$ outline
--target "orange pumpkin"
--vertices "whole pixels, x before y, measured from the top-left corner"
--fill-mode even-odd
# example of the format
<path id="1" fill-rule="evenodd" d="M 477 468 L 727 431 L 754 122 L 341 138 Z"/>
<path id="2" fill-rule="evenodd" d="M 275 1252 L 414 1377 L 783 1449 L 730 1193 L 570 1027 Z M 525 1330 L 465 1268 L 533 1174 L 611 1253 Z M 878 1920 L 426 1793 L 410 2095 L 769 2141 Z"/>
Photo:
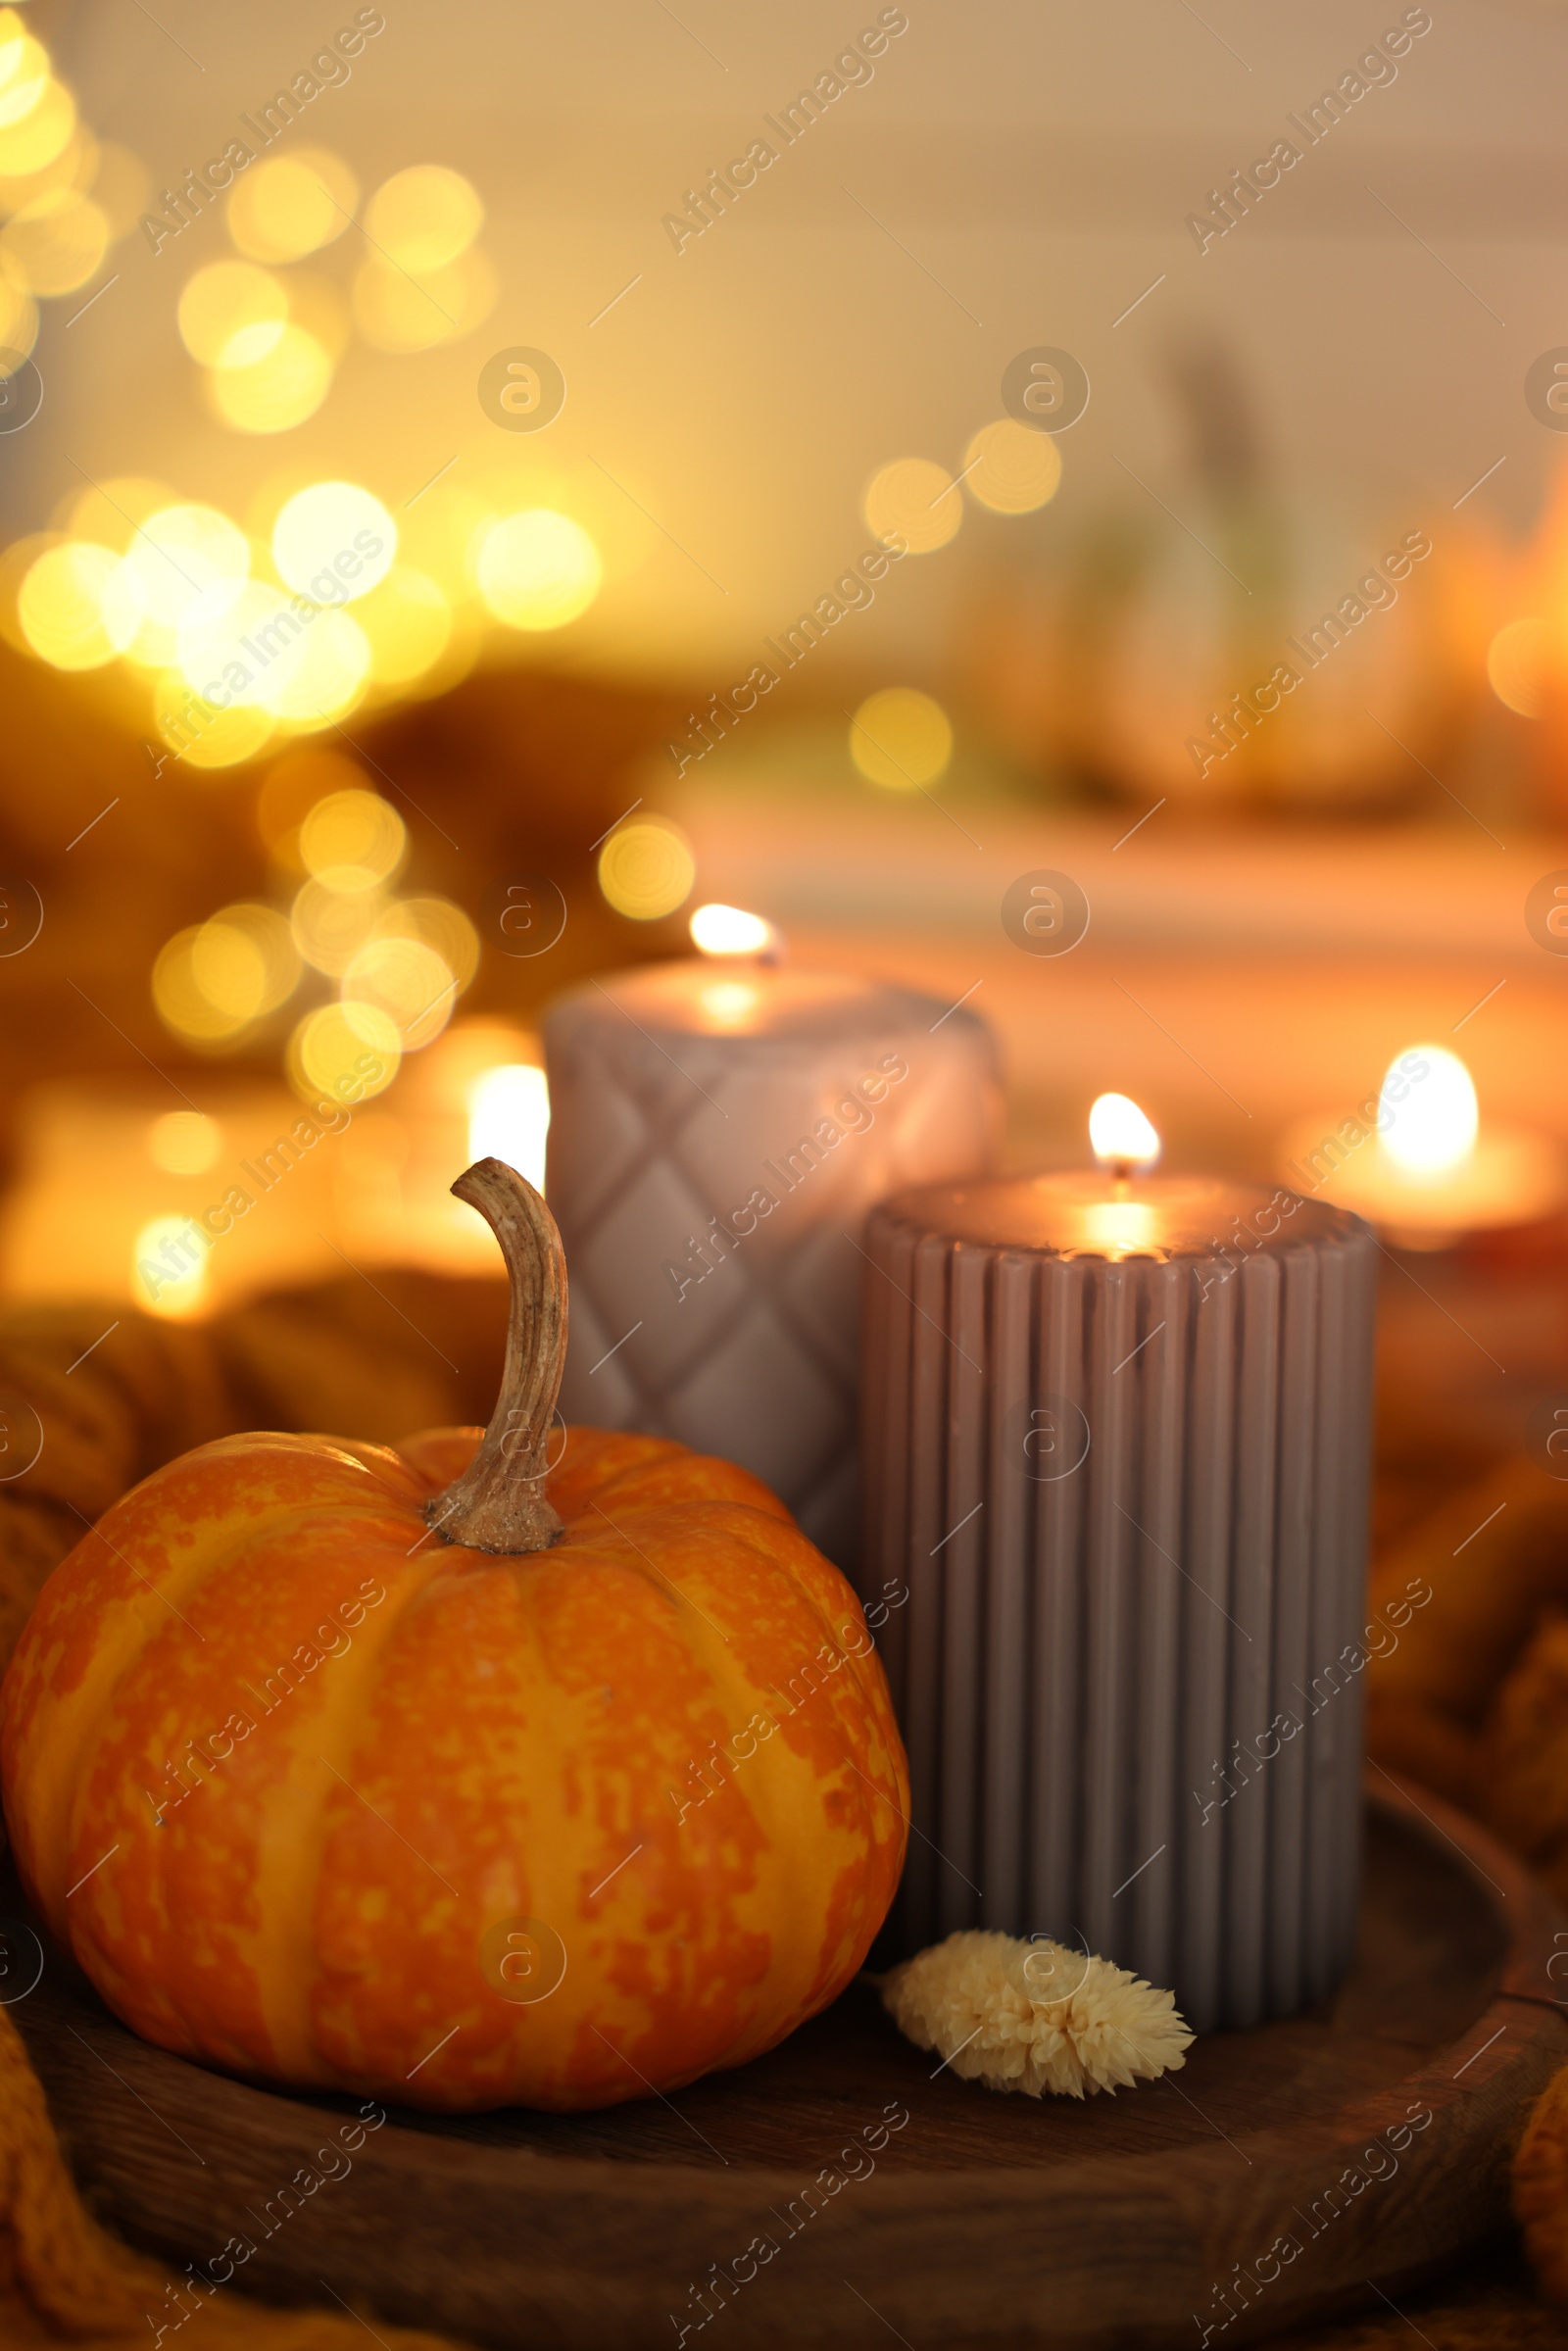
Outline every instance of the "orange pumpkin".
<path id="1" fill-rule="evenodd" d="M 517 2103 L 571 2110 L 637 2098 L 756 2057 L 835 1997 L 861 1964 L 898 1883 L 906 1837 L 907 1775 L 884 1677 L 858 1601 L 755 1477 L 660 1440 L 571 1428 L 557 1467 L 546 1466 L 565 1326 L 565 1275 L 550 1211 L 520 1177 L 490 1159 L 454 1185 L 495 1227 L 514 1286 L 506 1378 L 490 1429 L 428 1432 L 396 1449 L 325 1437 L 241 1436 L 206 1445 L 154 1474 L 113 1507 L 48 1580 L 0 1690 L 5 1810 L 28 1898 L 119 2016 L 163 2047 L 252 2077 L 456 2111 Z"/>

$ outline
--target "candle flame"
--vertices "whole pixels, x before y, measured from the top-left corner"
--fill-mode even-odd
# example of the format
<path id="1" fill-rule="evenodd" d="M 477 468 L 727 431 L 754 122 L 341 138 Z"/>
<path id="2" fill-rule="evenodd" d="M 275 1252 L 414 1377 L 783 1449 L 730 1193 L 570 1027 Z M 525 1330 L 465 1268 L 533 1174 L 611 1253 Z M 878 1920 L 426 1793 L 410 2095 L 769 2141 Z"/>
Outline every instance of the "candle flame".
<path id="1" fill-rule="evenodd" d="M 1464 1062 L 1451 1052 L 1431 1044 L 1419 1044 L 1399 1055 L 1388 1068 L 1380 1098 L 1379 1124 L 1382 1147 L 1407 1174 L 1420 1178 L 1441 1176 L 1454 1169 L 1473 1152 L 1480 1123 L 1476 1090 Z"/>
<path id="2" fill-rule="evenodd" d="M 691 914 L 689 927 L 692 940 L 701 953 L 711 955 L 760 955 L 767 951 L 774 941 L 773 927 L 764 918 L 743 909 L 718 903 L 710 903 L 700 906 Z"/>
<path id="3" fill-rule="evenodd" d="M 1097 1099 L 1091 1108 L 1089 1122 L 1091 1144 L 1098 1160 L 1123 1174 L 1152 1166 L 1160 1154 L 1161 1139 L 1140 1106 L 1125 1095 L 1107 1092 Z"/>

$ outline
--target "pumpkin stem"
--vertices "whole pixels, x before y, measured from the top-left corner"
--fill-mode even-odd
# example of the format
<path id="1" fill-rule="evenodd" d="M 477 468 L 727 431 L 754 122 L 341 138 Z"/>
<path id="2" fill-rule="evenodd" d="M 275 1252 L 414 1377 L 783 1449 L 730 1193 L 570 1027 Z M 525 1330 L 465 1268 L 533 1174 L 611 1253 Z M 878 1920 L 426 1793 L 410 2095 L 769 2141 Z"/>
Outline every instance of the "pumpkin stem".
<path id="1" fill-rule="evenodd" d="M 454 1196 L 479 1210 L 497 1237 L 511 1281 L 511 1307 L 504 1371 L 496 1407 L 476 1454 L 464 1474 L 426 1505 L 425 1516 L 445 1540 L 493 1553 L 515 1554 L 543 1550 L 564 1538 L 564 1524 L 545 1494 L 547 1445 L 562 1381 L 567 1329 L 567 1282 L 564 1248 L 555 1220 L 540 1194 L 513 1168 L 492 1156 L 472 1164 L 450 1188 Z"/>

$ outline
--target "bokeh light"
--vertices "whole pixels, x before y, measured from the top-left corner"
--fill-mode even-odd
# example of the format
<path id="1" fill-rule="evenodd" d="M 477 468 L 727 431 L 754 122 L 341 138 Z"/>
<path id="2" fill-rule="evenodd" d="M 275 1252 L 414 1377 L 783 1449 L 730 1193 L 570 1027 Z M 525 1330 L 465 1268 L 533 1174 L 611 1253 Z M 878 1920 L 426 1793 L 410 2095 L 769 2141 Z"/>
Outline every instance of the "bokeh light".
<path id="1" fill-rule="evenodd" d="M 39 324 L 37 307 L 25 285 L 0 260 L 0 349 L 24 360 L 31 354 L 36 341 Z"/>
<path id="2" fill-rule="evenodd" d="M 230 189 L 226 210 L 229 232 L 239 252 L 260 263 L 294 262 L 331 242 L 350 224 L 360 193 L 354 173 L 339 156 L 323 149 L 300 149 L 289 155 L 266 159 L 247 169 Z"/>
<path id="3" fill-rule="evenodd" d="M 260 754 L 274 731 L 270 714 L 255 704 L 236 703 L 224 710 L 205 701 L 180 671 L 170 669 L 158 678 L 154 698 L 154 730 L 172 756 L 191 768 L 217 771 L 240 764 Z"/>
<path id="4" fill-rule="evenodd" d="M 55 161 L 67 147 L 76 127 L 75 101 L 58 81 L 46 79 L 39 90 L 35 100 L 16 121 L 0 124 L 0 175 L 14 179 L 36 173 Z M 30 80 L 22 85 L 28 90 L 38 86 Z"/>
<path id="5" fill-rule="evenodd" d="M 323 604 L 350 601 L 372 590 L 387 574 L 395 559 L 398 541 L 397 526 L 386 507 L 367 489 L 342 479 L 316 483 L 287 500 L 277 515 L 271 538 L 271 553 L 280 578 L 291 588 Z"/>
<path id="6" fill-rule="evenodd" d="M 257 580 L 242 578 L 224 606 L 214 612 L 200 600 L 182 615 L 176 638 L 178 663 L 188 683 L 218 706 L 227 698 L 240 705 L 261 705 L 269 701 L 264 685 L 273 666 L 286 660 L 291 647 L 307 630 L 279 589 Z M 165 579 L 188 578 L 190 566 L 172 567 Z"/>
<path id="7" fill-rule="evenodd" d="M 377 917 L 372 935 L 376 939 L 409 939 L 418 941 L 432 949 L 452 974 L 459 995 L 472 982 L 478 965 L 479 944 L 476 928 L 463 908 L 440 897 L 416 897 L 396 902 Z"/>
<path id="8" fill-rule="evenodd" d="M 354 321 L 364 339 L 374 348 L 391 353 L 411 353 L 431 348 L 474 330 L 491 312 L 498 288 L 495 270 L 478 250 L 461 255 L 454 263 L 416 275 L 371 254 L 357 272 L 352 291 Z"/>
<path id="9" fill-rule="evenodd" d="M 284 1066 L 291 1085 L 307 1102 L 322 1099 L 338 1102 L 371 1099 L 391 1084 L 401 1063 L 402 1050 L 397 1028 L 389 1016 L 375 1004 L 324 1005 L 304 1016 L 290 1039 Z"/>
<path id="10" fill-rule="evenodd" d="M 1035 511 L 1054 497 L 1061 475 L 1061 456 L 1054 435 L 1028 428 L 1011 418 L 1002 418 L 986 425 L 973 435 L 964 453 L 962 475 L 964 485 L 977 501 L 997 513 L 1014 514 Z"/>
<path id="11" fill-rule="evenodd" d="M 299 844 L 300 828 L 314 806 L 330 795 L 368 789 L 365 770 L 347 753 L 311 743 L 286 753 L 269 768 L 256 799 L 257 831 L 272 861 L 290 873 L 305 874 L 306 870 Z"/>
<path id="12" fill-rule="evenodd" d="M 864 516 L 872 532 L 880 537 L 897 534 L 903 538 L 909 553 L 931 552 L 947 544 L 960 528 L 964 505 L 949 470 L 929 460 L 911 458 L 894 462 L 879 470 L 868 485 L 863 502 Z"/>
<path id="13" fill-rule="evenodd" d="M 417 273 L 441 269 L 468 248 L 483 222 L 484 207 L 473 185 L 461 173 L 441 165 L 419 165 L 399 171 L 380 186 L 370 200 L 366 217 L 366 231 L 373 246 L 405 269 Z"/>
<path id="14" fill-rule="evenodd" d="M 119 556 L 94 542 L 72 541 L 46 549 L 30 565 L 22 583 L 18 600 L 18 616 L 26 644 L 37 656 L 58 669 L 75 671 L 100 667 L 125 649 L 134 638 L 141 619 L 141 603 Z"/>
<path id="15" fill-rule="evenodd" d="M 161 1316 L 179 1318 L 198 1312 L 206 1299 L 209 1249 L 190 1216 L 168 1214 L 152 1219 L 139 1230 L 132 1248 L 131 1288 L 137 1304 Z"/>
<path id="16" fill-rule="evenodd" d="M 162 1021 L 180 1042 L 199 1047 L 219 1047 L 229 1043 L 249 1024 L 247 1015 L 226 1010 L 215 1003 L 198 980 L 194 966 L 194 949 L 204 926 L 194 925 L 181 930 L 166 943 L 155 960 L 151 980 L 154 1004 Z"/>
<path id="17" fill-rule="evenodd" d="M 166 1173 L 192 1175 L 203 1173 L 217 1161 L 222 1144 L 221 1130 L 217 1120 L 203 1113 L 192 1111 L 172 1111 L 152 1120 L 147 1133 L 147 1148 L 154 1164 Z"/>
<path id="18" fill-rule="evenodd" d="M 492 1155 L 513 1168 L 538 1189 L 543 1190 L 551 1103 L 545 1071 L 526 1063 L 501 1064 L 483 1072 L 470 1086 L 467 1155 L 470 1162 Z"/>
<path id="19" fill-rule="evenodd" d="M 283 592 L 253 580 L 244 583 L 229 609 L 216 623 L 200 613 L 178 632 L 179 665 L 190 684 L 213 704 L 257 705 L 277 717 L 305 729 L 323 726 L 353 707 L 369 675 L 369 646 L 347 612 L 285 599 Z"/>
<path id="20" fill-rule="evenodd" d="M 295 945 L 306 961 L 328 977 L 341 978 L 370 938 L 385 902 L 378 889 L 339 890 L 316 875 L 305 881 L 294 900 L 291 911 L 291 929 Z"/>
<path id="21" fill-rule="evenodd" d="M 290 321 L 308 331 L 325 352 L 334 367 L 350 344 L 352 327 L 347 297 L 332 280 L 318 272 L 297 268 L 290 270 L 287 282 Z"/>
<path id="22" fill-rule="evenodd" d="M 368 642 L 353 617 L 339 609 L 320 611 L 284 657 L 262 680 L 262 699 L 276 715 L 304 731 L 325 726 L 349 712 L 359 702 L 369 677 L 370 658 Z"/>
<path id="23" fill-rule="evenodd" d="M 130 233 L 149 205 L 151 190 L 150 173 L 141 159 L 117 141 L 105 140 L 97 143 L 96 164 L 90 179 L 91 194 L 108 220 L 112 238 L 119 239 Z"/>
<path id="24" fill-rule="evenodd" d="M 101 266 L 110 238 L 110 224 L 103 211 L 92 199 L 69 187 L 49 189 L 22 208 L 0 233 L 0 248 L 30 291 L 49 297 L 73 291 L 87 283 Z"/>
<path id="25" fill-rule="evenodd" d="M 1508 623 L 1492 639 L 1487 663 L 1489 680 L 1494 693 L 1507 708 L 1529 718 L 1540 718 L 1545 707 L 1550 687 L 1550 649 L 1548 625 L 1540 618 L 1526 617 Z"/>
<path id="26" fill-rule="evenodd" d="M 283 1004 L 299 980 L 302 965 L 286 921 L 272 907 L 244 904 L 226 907 L 204 923 L 180 931 L 164 946 L 153 967 L 152 989 L 155 1005 L 166 1026 L 187 1044 L 218 1046 L 233 1042 L 255 1021 Z"/>
<path id="27" fill-rule="evenodd" d="M 309 873 L 336 892 L 368 891 L 395 876 L 406 854 L 406 828 L 396 809 L 376 793 L 362 787 L 332 792 L 312 807 L 298 828 L 299 858 Z"/>
<path id="28" fill-rule="evenodd" d="M 13 8 L 0 12 L 0 127 L 9 127 L 24 119 L 40 102 L 50 78 L 50 59 L 42 44 L 32 36 Z"/>
<path id="29" fill-rule="evenodd" d="M 243 592 L 249 575 L 250 549 L 242 531 L 217 509 L 193 504 L 164 506 L 147 516 L 131 534 L 124 566 L 140 601 L 143 620 L 128 650 L 131 660 L 161 667 L 178 657 L 178 632 L 217 629 Z"/>
<path id="30" fill-rule="evenodd" d="M 208 395 L 220 419 L 235 430 L 261 435 L 290 430 L 317 413 L 330 388 L 333 369 L 330 355 L 319 339 L 305 327 L 292 321 L 284 325 L 273 347 L 253 365 L 221 367 L 207 377 Z"/>
<path id="31" fill-rule="evenodd" d="M 60 517 L 61 527 L 72 536 L 94 539 L 123 554 L 129 551 L 141 526 L 159 511 L 179 503 L 170 485 L 147 475 L 108 475 L 77 491 Z"/>
<path id="32" fill-rule="evenodd" d="M 850 749 L 857 767 L 870 781 L 891 790 L 911 790 L 932 782 L 945 771 L 953 750 L 953 727 L 940 704 L 919 690 L 899 687 L 878 691 L 862 701 L 850 725 Z"/>
<path id="33" fill-rule="evenodd" d="M 194 986 L 216 1011 L 238 1022 L 250 1022 L 278 1008 L 292 993 L 301 975 L 301 962 L 287 920 L 272 907 L 255 904 L 240 904 L 226 907 L 200 926 L 190 947 L 190 976 Z"/>
<path id="34" fill-rule="evenodd" d="M 458 995 L 455 977 L 440 955 L 429 944 L 413 937 L 372 937 L 354 958 L 343 977 L 343 1006 L 351 1027 L 363 1033 L 363 1007 L 369 1006 L 393 1022 L 403 1051 L 417 1051 L 430 1043 L 449 1021 Z M 374 1034 L 367 1034 L 367 1043 L 375 1043 Z"/>
<path id="35" fill-rule="evenodd" d="M 689 896 L 696 877 L 696 857 L 684 833 L 666 818 L 639 818 L 623 824 L 611 834 L 598 857 L 598 880 L 605 898 L 616 912 L 636 920 L 655 920 L 673 912 Z"/>
<path id="36" fill-rule="evenodd" d="M 270 271 L 245 261 L 220 260 L 195 270 L 180 295 L 177 311 L 178 330 L 189 354 L 202 365 L 217 368 L 247 368 L 275 351 L 290 314 L 287 295 L 282 283 Z"/>
<path id="37" fill-rule="evenodd" d="M 594 543 L 578 523 L 551 509 L 534 507 L 494 522 L 480 537 L 475 567 L 478 587 L 488 610 L 508 626 L 526 631 L 548 631 L 567 624 L 591 605 L 601 584 L 602 566 Z"/>
<path id="38" fill-rule="evenodd" d="M 452 641 L 454 622 L 452 604 L 439 583 L 420 569 L 396 564 L 381 583 L 356 605 L 355 616 L 370 645 L 371 676 L 379 686 L 401 686 L 425 675 L 440 660 Z"/>

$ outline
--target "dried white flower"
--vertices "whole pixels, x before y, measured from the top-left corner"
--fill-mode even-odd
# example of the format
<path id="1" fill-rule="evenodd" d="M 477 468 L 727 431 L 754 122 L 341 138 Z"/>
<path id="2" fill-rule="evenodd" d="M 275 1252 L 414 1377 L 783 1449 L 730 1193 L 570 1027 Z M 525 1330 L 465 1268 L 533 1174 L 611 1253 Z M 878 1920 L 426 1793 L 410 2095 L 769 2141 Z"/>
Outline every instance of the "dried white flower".
<path id="1" fill-rule="evenodd" d="M 1194 2036 L 1175 2008 L 1173 1992 L 1158 1990 L 1110 1963 L 1043 1939 L 1030 1942 L 996 1932 L 958 1932 L 891 1970 L 880 1982 L 881 1999 L 901 2031 L 920 2048 L 937 2051 L 964 2078 L 1037 2097 L 1045 2091 L 1080 2097 L 1180 2068 Z"/>

